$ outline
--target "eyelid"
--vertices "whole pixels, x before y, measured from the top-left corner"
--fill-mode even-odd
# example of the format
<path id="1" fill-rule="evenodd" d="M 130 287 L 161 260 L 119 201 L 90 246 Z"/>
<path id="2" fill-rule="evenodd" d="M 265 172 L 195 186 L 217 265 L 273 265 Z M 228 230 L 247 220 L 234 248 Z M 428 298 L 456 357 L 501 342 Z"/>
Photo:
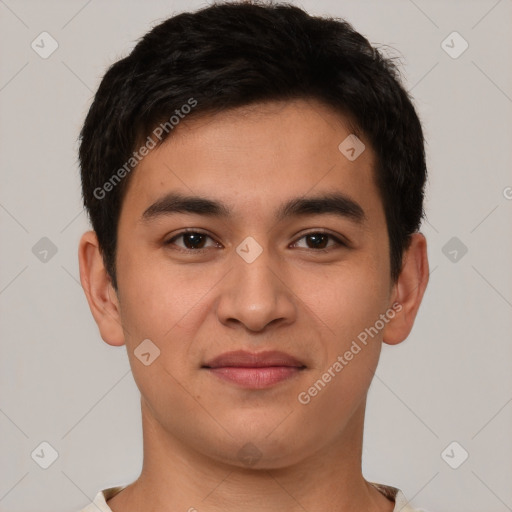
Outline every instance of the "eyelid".
<path id="1" fill-rule="evenodd" d="M 299 237 L 291 245 L 295 245 L 298 241 L 307 236 L 316 234 L 320 234 L 325 235 L 329 237 L 335 241 L 336 245 L 343 247 L 350 247 L 350 242 L 347 238 L 342 235 L 338 234 L 334 234 L 330 231 L 323 228 L 315 228 L 317 229 L 312 229 L 307 232 L 301 233 Z M 315 252 L 319 252 L 327 250 L 327 248 L 321 249 L 317 249 L 307 248 L 310 250 Z"/>
<path id="2" fill-rule="evenodd" d="M 208 233 L 199 228 L 186 228 L 173 235 L 169 238 L 164 240 L 164 245 L 172 245 L 176 239 L 180 238 L 180 237 L 189 233 L 200 234 L 205 236 L 215 242 L 216 244 L 221 245 L 215 238 Z M 185 252 L 194 252 L 198 253 L 209 249 L 209 247 L 203 248 L 193 249 L 189 249 L 178 246 L 176 246 L 178 250 Z"/>

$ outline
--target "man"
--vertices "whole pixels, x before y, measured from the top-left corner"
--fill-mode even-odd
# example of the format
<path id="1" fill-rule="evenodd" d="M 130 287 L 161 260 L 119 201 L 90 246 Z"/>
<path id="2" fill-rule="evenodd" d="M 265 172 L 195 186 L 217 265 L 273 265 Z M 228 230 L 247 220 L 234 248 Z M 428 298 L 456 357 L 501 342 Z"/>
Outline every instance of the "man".
<path id="1" fill-rule="evenodd" d="M 81 133 L 80 156 L 84 202 L 95 230 L 83 234 L 79 249 L 81 282 L 103 340 L 113 346 L 126 345 L 133 375 L 141 393 L 144 457 L 142 472 L 135 482 L 101 491 L 87 510 L 122 512 L 149 511 L 412 511 L 399 489 L 365 481 L 360 468 L 366 396 L 379 359 L 382 342 L 397 345 L 409 335 L 429 278 L 425 238 L 420 233 L 426 172 L 422 129 L 410 99 L 398 81 L 396 68 L 344 21 L 311 17 L 296 6 L 241 3 L 218 4 L 168 19 L 148 32 L 128 57 L 111 66 L 101 83 Z"/>

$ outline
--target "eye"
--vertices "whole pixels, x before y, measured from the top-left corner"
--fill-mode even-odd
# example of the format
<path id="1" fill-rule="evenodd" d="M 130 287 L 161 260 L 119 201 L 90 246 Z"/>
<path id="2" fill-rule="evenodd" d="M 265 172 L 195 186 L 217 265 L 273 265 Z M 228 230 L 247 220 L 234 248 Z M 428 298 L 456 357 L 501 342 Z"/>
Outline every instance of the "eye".
<path id="1" fill-rule="evenodd" d="M 332 234 L 320 231 L 312 232 L 302 236 L 298 241 L 293 244 L 294 247 L 299 247 L 309 249 L 326 250 L 331 247 L 348 246 L 343 241 L 333 235 Z M 299 241 L 304 240 L 306 245 L 299 246 Z M 329 240 L 334 241 L 330 245 L 328 244 Z"/>
<path id="2" fill-rule="evenodd" d="M 190 230 L 182 232 L 174 236 L 170 239 L 165 242 L 165 245 L 174 245 L 181 249 L 186 250 L 193 251 L 197 251 L 211 247 L 219 247 L 219 244 L 213 240 L 210 236 L 205 233 Z M 214 243 L 210 245 L 205 245 L 208 239 Z M 181 244 L 176 242 L 181 239 Z"/>
<path id="3" fill-rule="evenodd" d="M 177 234 L 165 242 L 165 245 L 175 245 L 179 250 L 198 252 L 208 249 L 210 247 L 221 247 L 221 245 L 210 236 L 203 232 L 192 230 L 188 230 Z M 325 251 L 330 248 L 348 246 L 341 239 L 329 233 L 321 231 L 316 231 L 304 235 L 291 245 L 294 247 L 321 251 Z"/>

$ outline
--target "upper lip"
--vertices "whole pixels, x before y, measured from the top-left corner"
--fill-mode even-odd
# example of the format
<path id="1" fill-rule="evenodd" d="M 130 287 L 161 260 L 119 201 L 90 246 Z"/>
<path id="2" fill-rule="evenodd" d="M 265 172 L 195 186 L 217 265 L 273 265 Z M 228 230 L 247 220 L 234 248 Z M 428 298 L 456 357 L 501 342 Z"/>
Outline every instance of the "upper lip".
<path id="1" fill-rule="evenodd" d="M 241 350 L 224 353 L 206 362 L 202 367 L 213 368 L 230 367 L 255 368 L 285 366 L 302 368 L 306 366 L 298 359 L 286 353 L 278 351 L 266 351 L 257 353 Z"/>

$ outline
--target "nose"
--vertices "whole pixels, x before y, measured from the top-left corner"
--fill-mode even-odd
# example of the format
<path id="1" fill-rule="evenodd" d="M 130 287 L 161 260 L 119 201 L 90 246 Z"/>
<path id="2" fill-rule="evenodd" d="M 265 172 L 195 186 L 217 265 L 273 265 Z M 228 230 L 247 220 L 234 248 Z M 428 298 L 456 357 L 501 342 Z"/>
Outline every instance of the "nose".
<path id="1" fill-rule="evenodd" d="M 230 327 L 241 326 L 250 331 L 259 332 L 269 328 L 269 326 L 286 325 L 295 322 L 297 311 L 297 303 L 284 271 L 277 261 L 273 261 L 268 251 L 264 249 L 255 261 L 249 263 L 236 253 L 233 254 L 233 265 L 231 270 L 221 282 L 219 291 L 220 295 L 217 302 L 217 318 L 224 324 Z"/>

